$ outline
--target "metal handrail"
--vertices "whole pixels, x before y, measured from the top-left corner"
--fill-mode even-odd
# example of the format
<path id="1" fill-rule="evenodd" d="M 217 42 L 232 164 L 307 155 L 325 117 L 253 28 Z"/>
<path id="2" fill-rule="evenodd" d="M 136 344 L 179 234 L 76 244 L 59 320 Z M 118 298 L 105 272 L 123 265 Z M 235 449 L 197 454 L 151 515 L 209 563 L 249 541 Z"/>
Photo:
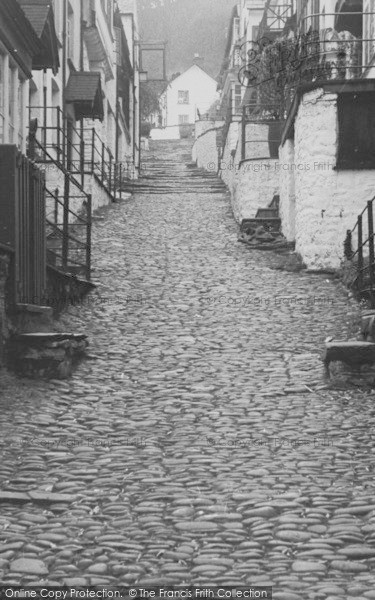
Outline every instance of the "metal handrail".
<path id="1" fill-rule="evenodd" d="M 374 228 L 373 206 L 375 198 L 375 197 L 368 201 L 363 211 L 359 214 L 355 225 L 352 230 L 347 230 L 346 238 L 344 244 L 344 253 L 346 258 L 353 262 L 356 258 L 356 276 L 351 285 L 356 285 L 359 293 L 369 293 L 372 306 L 375 304 L 375 267 Z M 353 233 L 357 231 L 357 240 L 356 249 L 354 252 L 352 248 Z M 364 240 L 364 225 L 363 220 L 367 215 L 367 236 Z M 368 254 L 364 254 L 364 248 L 368 248 Z M 364 262 L 368 255 L 368 265 Z M 366 271 L 368 274 L 368 280 L 366 280 Z"/>

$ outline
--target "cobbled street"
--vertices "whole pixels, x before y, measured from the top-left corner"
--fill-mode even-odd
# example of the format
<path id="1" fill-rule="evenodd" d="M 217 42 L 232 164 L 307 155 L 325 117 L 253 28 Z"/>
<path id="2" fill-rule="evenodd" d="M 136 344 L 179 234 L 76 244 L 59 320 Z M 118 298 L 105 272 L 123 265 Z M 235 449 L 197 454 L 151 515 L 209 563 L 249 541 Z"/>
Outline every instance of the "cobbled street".
<path id="1" fill-rule="evenodd" d="M 101 210 L 94 223 L 93 242 L 96 289 L 80 307 L 71 307 L 59 324 L 90 335 L 89 359 L 80 364 L 70 380 L 42 382 L 4 378 L 0 420 L 1 457 L 0 472 L 0 577 L 2 584 L 99 585 L 273 585 L 275 600 L 360 600 L 375 598 L 374 392 L 349 381 L 334 385 L 326 380 L 320 355 L 326 336 L 347 340 L 359 322 L 359 307 L 336 280 L 323 275 L 278 270 L 280 257 L 272 253 L 255 251 L 237 241 L 237 226 L 231 213 L 229 197 L 219 180 L 190 166 L 190 141 L 153 143 L 144 157 L 143 187 L 128 199 Z M 22 493 L 32 493 L 29 501 L 16 501 Z"/>

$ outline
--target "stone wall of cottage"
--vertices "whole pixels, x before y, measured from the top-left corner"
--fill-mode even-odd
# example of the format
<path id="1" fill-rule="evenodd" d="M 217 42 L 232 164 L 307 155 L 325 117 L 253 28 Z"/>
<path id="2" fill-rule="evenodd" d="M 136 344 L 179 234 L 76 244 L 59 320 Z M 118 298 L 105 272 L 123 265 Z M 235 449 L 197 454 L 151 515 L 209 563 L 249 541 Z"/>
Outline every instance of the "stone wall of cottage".
<path id="1" fill-rule="evenodd" d="M 239 223 L 244 219 L 255 217 L 256 213 L 259 208 L 266 208 L 271 203 L 273 196 L 279 192 L 279 183 L 278 160 L 274 159 L 250 159 L 242 162 L 238 170 L 237 183 L 235 191 L 232 197 L 232 205 L 235 218 Z"/>
<path id="2" fill-rule="evenodd" d="M 318 89 L 304 95 L 299 108 L 295 123 L 295 188 L 296 208 L 295 212 L 296 250 L 302 257 L 307 267 L 315 269 L 338 268 L 343 257 L 343 244 L 347 230 L 354 227 L 358 214 L 363 210 L 367 201 L 374 197 L 375 183 L 375 170 L 335 170 L 338 137 L 337 116 L 337 95 Z M 286 187 L 284 182 L 280 188 Z M 287 230 L 289 225 L 283 225 Z"/>
<path id="3" fill-rule="evenodd" d="M 282 232 L 288 241 L 295 241 L 295 215 L 296 209 L 295 205 L 296 201 L 295 194 L 295 171 L 294 148 L 294 140 L 288 139 L 279 149 L 280 194 L 279 212 L 282 225 Z"/>
<path id="4" fill-rule="evenodd" d="M 229 128 L 223 153 L 220 163 L 219 169 L 220 167 L 219 175 L 227 186 L 231 194 L 234 194 L 236 183 L 236 179 L 238 159 L 237 158 L 240 146 L 239 141 L 240 123 L 236 122 L 232 122 Z"/>

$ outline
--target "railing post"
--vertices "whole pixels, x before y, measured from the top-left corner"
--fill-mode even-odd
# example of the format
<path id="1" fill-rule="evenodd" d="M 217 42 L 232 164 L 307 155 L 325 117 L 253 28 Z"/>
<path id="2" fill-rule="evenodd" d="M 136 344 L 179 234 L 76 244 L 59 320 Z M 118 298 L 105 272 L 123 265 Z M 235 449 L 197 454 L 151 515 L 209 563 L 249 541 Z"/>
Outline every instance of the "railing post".
<path id="1" fill-rule="evenodd" d="M 43 116 L 43 127 L 44 131 L 43 136 L 44 156 L 45 161 L 46 159 L 47 137 L 47 111 L 46 100 L 44 97 Z"/>
<path id="2" fill-rule="evenodd" d="M 92 195 L 88 193 L 87 198 L 87 229 L 86 234 L 87 232 L 86 239 L 86 263 L 87 279 L 90 280 L 91 274 L 91 241 L 92 219 Z"/>
<path id="3" fill-rule="evenodd" d="M 241 161 L 245 160 L 246 154 L 246 106 L 243 106 L 242 110 L 241 131 Z"/>
<path id="4" fill-rule="evenodd" d="M 102 147 L 101 166 L 101 179 L 104 184 L 105 174 L 105 145 L 103 141 L 102 143 Z"/>
<path id="5" fill-rule="evenodd" d="M 369 251 L 369 270 L 370 284 L 371 302 L 372 300 L 373 291 L 374 283 L 374 264 L 375 260 L 374 253 L 374 237 L 373 214 L 373 210 L 372 201 L 367 201 L 368 223 L 368 229 Z"/>
<path id="6" fill-rule="evenodd" d="M 92 139 L 91 158 L 91 172 L 94 173 L 95 165 L 95 130 L 96 129 L 92 128 Z"/>
<path id="7" fill-rule="evenodd" d="M 113 174 L 112 171 L 112 161 L 113 159 L 111 155 L 110 154 L 109 161 L 109 172 L 108 189 L 110 194 L 113 193 L 113 187 L 115 187 L 111 184 L 113 184 L 112 179 Z"/>
<path id="8" fill-rule="evenodd" d="M 83 137 L 84 136 L 81 136 L 80 145 L 80 160 L 81 180 L 81 184 L 83 188 L 84 186 L 85 164 L 85 143 Z"/>
<path id="9" fill-rule="evenodd" d="M 85 169 L 85 144 L 84 139 L 82 134 L 81 133 L 80 146 L 80 168 L 82 173 L 84 173 Z"/>
<path id="10" fill-rule="evenodd" d="M 59 204 L 58 202 L 59 192 L 58 188 L 55 189 L 54 200 L 55 198 L 54 205 L 54 223 L 57 224 L 58 222 L 58 208 Z"/>
<path id="11" fill-rule="evenodd" d="M 57 107 L 57 151 L 58 159 L 60 159 L 61 151 L 61 146 L 60 148 L 61 140 L 60 138 L 61 134 L 61 111 L 60 107 Z"/>
<path id="12" fill-rule="evenodd" d="M 359 215 L 358 220 L 358 263 L 357 267 L 358 271 L 358 285 L 360 291 L 363 287 L 363 242 L 362 219 L 362 215 Z"/>
<path id="13" fill-rule="evenodd" d="M 69 245 L 69 203 L 70 183 L 70 179 L 68 174 L 66 172 L 64 182 L 64 192 L 63 215 L 63 229 L 62 252 L 62 264 L 63 270 L 67 270 L 68 263 Z"/>
<path id="14" fill-rule="evenodd" d="M 122 163 L 120 163 L 119 168 L 119 180 L 118 184 L 119 192 L 120 202 L 122 199 L 122 167 L 123 169 Z"/>

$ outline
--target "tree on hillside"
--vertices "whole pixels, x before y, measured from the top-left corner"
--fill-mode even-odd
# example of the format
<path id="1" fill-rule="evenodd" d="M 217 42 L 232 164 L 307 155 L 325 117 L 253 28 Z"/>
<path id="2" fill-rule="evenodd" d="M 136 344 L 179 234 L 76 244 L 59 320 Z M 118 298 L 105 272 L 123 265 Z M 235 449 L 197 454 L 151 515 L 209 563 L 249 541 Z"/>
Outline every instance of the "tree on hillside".
<path id="1" fill-rule="evenodd" d="M 159 102 L 159 97 L 157 93 L 153 87 L 150 83 L 142 83 L 140 89 L 140 107 L 141 117 L 142 121 L 147 121 L 153 113 L 159 113 L 160 109 Z"/>

